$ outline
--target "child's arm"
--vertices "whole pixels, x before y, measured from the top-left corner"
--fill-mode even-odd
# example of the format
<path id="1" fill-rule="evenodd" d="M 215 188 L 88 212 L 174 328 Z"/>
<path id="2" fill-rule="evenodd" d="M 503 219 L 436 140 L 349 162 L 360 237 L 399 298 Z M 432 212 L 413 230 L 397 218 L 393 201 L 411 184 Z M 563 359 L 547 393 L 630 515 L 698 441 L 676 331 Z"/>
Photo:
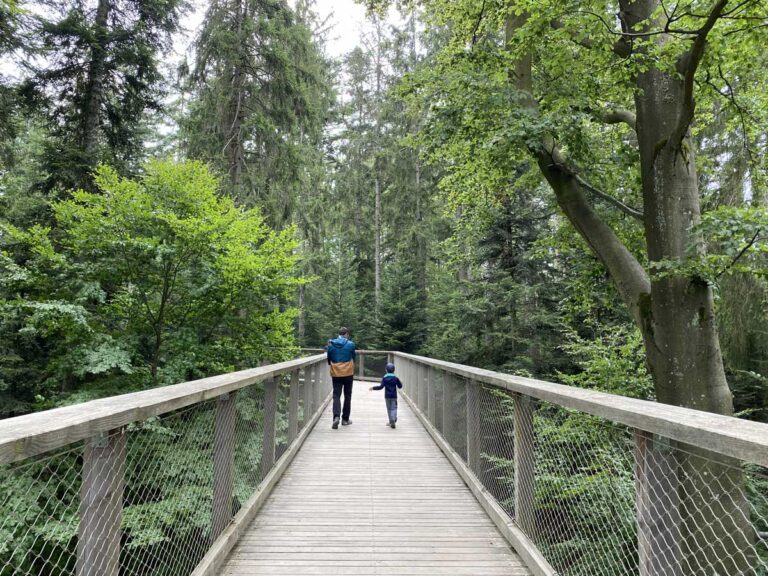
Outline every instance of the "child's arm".
<path id="1" fill-rule="evenodd" d="M 398 377 L 397 379 L 397 387 L 400 389 L 404 388 L 403 387 L 403 385 L 400 379 Z"/>
<path id="2" fill-rule="evenodd" d="M 371 391 L 380 390 L 384 388 L 384 382 L 382 381 L 379 385 L 370 387 L 369 390 Z"/>

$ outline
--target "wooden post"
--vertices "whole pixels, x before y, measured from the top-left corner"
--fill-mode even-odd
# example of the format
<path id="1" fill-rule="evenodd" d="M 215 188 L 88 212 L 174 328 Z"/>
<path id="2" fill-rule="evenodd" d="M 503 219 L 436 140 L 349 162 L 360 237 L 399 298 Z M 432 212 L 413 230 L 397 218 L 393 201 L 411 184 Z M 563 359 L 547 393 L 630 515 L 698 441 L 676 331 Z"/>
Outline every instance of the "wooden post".
<path id="1" fill-rule="evenodd" d="M 480 466 L 479 439 L 479 402 L 478 383 L 471 380 L 467 380 L 465 385 L 466 389 L 466 438 L 467 462 L 470 470 L 478 477 Z"/>
<path id="2" fill-rule="evenodd" d="M 427 396 L 427 415 L 430 422 L 435 426 L 436 420 L 436 383 L 434 382 L 435 372 L 429 365 L 425 368 L 426 374 Z"/>
<path id="3" fill-rule="evenodd" d="M 125 460 L 126 456 L 126 436 L 121 428 L 95 436 L 86 441 L 84 451 L 79 511 L 80 521 L 78 533 L 76 571 L 77 576 L 118 576 L 119 567 Z"/>
<path id="4" fill-rule="evenodd" d="M 359 361 L 358 364 L 359 368 L 358 375 L 358 379 L 360 380 L 364 379 L 365 375 L 365 354 L 359 352 L 358 357 Z"/>
<path id="5" fill-rule="evenodd" d="M 451 383 L 453 376 L 447 372 L 443 372 L 442 385 L 443 389 L 442 400 L 442 435 L 447 440 L 453 425 L 453 408 L 452 388 Z"/>
<path id="6" fill-rule="evenodd" d="M 534 495 L 535 483 L 535 452 L 533 418 L 533 403 L 530 397 L 514 392 L 514 462 L 515 496 L 514 510 L 516 523 L 530 538 L 534 538 L 536 525 L 535 520 Z"/>
<path id="7" fill-rule="evenodd" d="M 303 371 L 304 378 L 303 389 L 303 426 L 306 426 L 311 419 L 314 412 L 312 404 L 313 402 L 313 393 L 311 383 L 310 369 L 306 368 Z"/>
<path id="8" fill-rule="evenodd" d="M 680 564 L 680 516 L 679 485 L 675 456 L 670 449 L 656 445 L 653 435 L 641 430 L 635 430 L 635 475 L 638 546 L 638 576 L 665 576 L 676 570 Z"/>
<path id="9" fill-rule="evenodd" d="M 427 410 L 427 386 L 426 377 L 427 375 L 426 370 L 426 366 L 420 364 L 418 368 L 419 380 L 419 407 L 422 412 L 426 414 Z"/>
<path id="10" fill-rule="evenodd" d="M 213 454 L 213 475 L 214 481 L 212 507 L 212 540 L 216 539 L 224 530 L 232 518 L 232 501 L 233 485 L 234 443 L 236 416 L 236 392 L 217 397 Z"/>
<path id="11" fill-rule="evenodd" d="M 289 396 L 288 433 L 288 443 L 289 445 L 297 438 L 298 432 L 299 392 L 299 374 L 297 369 L 291 373 Z"/>
<path id="12" fill-rule="evenodd" d="M 264 425 L 263 436 L 261 462 L 261 478 L 263 479 L 270 470 L 274 464 L 275 458 L 275 447 L 277 400 L 277 381 L 273 378 L 264 381 L 264 417 L 263 421 Z"/>
<path id="13" fill-rule="evenodd" d="M 321 386 L 320 382 L 321 378 L 320 373 L 320 368 L 317 364 L 312 366 L 311 372 L 313 391 L 313 412 L 319 408 L 321 400 Z"/>

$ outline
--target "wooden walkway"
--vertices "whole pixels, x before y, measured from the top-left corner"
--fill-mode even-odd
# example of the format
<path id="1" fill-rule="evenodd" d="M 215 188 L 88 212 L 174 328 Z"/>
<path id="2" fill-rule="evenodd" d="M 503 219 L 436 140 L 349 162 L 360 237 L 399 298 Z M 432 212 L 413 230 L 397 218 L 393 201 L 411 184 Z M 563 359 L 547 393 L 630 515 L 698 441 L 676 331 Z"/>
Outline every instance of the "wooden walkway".
<path id="1" fill-rule="evenodd" d="M 383 392 L 368 392 L 369 383 L 355 382 L 350 426 L 332 430 L 330 408 L 315 428 L 261 510 L 230 555 L 220 575 L 351 576 L 423 576 L 427 575 L 476 576 L 530 576 L 519 557 L 513 552 L 404 401 L 400 399 L 398 428 L 387 428 Z"/>

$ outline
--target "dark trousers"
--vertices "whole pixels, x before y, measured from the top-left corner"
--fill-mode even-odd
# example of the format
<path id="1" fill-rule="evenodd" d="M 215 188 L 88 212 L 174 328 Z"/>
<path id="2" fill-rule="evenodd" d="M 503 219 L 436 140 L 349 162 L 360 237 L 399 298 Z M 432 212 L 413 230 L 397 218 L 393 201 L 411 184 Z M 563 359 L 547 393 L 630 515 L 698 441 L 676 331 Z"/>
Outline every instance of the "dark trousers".
<path id="1" fill-rule="evenodd" d="M 353 381 L 353 375 L 346 377 L 332 377 L 333 387 L 333 414 L 334 418 L 341 416 L 344 421 L 349 420 L 351 408 L 351 400 Z M 343 390 L 344 396 L 343 412 L 340 398 Z"/>

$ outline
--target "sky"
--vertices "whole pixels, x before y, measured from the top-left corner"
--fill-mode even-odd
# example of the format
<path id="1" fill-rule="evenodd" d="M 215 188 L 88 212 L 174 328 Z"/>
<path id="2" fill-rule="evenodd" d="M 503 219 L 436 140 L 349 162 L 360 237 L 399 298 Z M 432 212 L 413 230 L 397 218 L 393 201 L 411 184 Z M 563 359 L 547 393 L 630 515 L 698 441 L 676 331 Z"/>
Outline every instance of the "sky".
<path id="1" fill-rule="evenodd" d="M 366 21 L 366 11 L 364 7 L 353 0 L 316 0 L 316 10 L 323 21 L 327 16 L 331 16 L 329 23 L 333 25 L 328 37 L 327 49 L 329 56 L 338 57 L 351 51 L 359 42 L 359 38 Z M 176 44 L 176 52 L 183 54 L 203 20 L 208 0 L 192 0 L 192 9 L 183 22 L 184 33 L 178 37 Z"/>

